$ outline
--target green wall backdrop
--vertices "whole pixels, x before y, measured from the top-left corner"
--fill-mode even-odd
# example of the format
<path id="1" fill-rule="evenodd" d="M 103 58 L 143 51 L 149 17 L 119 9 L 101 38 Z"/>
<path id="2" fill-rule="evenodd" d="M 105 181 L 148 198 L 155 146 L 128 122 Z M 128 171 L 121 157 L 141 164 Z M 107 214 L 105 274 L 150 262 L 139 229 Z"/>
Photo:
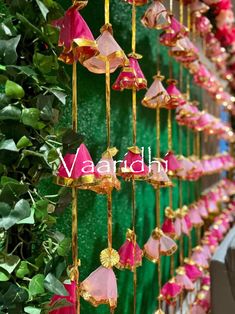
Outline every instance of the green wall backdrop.
<path id="1" fill-rule="evenodd" d="M 102 153 L 106 148 L 105 99 L 105 86 L 104 75 L 97 75 L 89 72 L 78 64 L 78 101 L 79 105 L 78 116 L 79 131 L 83 133 L 86 138 L 85 142 L 95 162 L 99 160 Z M 81 280 L 85 279 L 88 275 L 100 265 L 99 256 L 100 251 L 107 247 L 106 208 L 106 196 L 97 195 L 89 191 L 79 191 L 79 208 L 78 212 L 79 222 L 79 256 L 81 260 L 80 276 Z M 131 91 L 118 92 L 111 91 L 111 144 L 120 150 L 116 158 L 120 159 L 132 143 L 131 102 Z M 140 65 L 148 81 L 148 87 L 152 82 L 152 76 L 156 74 L 156 60 L 158 50 L 162 74 L 168 77 L 168 63 L 169 59 L 167 49 L 158 45 L 157 38 L 158 31 L 145 29 L 139 21 L 147 6 L 137 8 L 137 52 L 143 55 Z M 140 246 L 144 245 L 156 224 L 155 213 L 155 190 L 145 182 L 137 182 L 137 219 L 136 224 L 137 240 Z M 126 229 L 131 226 L 131 184 L 121 181 L 122 188 L 120 192 L 113 191 L 113 246 L 116 250 L 122 245 L 125 239 Z M 144 258 L 142 267 L 138 268 L 137 314 L 152 314 L 156 306 L 158 290 L 157 279 L 157 267 Z M 111 0 L 110 9 L 111 21 L 114 32 L 114 37 L 127 54 L 131 51 L 131 6 L 120 0 Z M 155 142 L 156 142 L 155 111 L 145 108 L 140 103 L 146 91 L 139 91 L 138 95 L 137 124 L 137 145 L 145 147 L 147 157 L 147 147 L 151 147 L 154 155 L 156 151 Z M 119 296 L 116 314 L 132 313 L 133 302 L 132 275 L 130 271 L 115 271 L 117 277 Z M 81 13 L 90 27 L 95 37 L 99 37 L 99 29 L 104 23 L 104 16 L 103 11 L 104 1 L 89 1 L 88 5 Z M 58 229 L 68 235 L 71 233 L 71 208 L 69 208 L 58 218 Z M 161 110 L 161 156 L 167 152 L 167 111 Z M 104 314 L 109 312 L 108 306 L 102 306 L 95 308 L 81 299 L 81 313 L 87 314 L 94 313 Z M 61 118 L 59 127 L 70 126 L 71 120 L 71 101 L 62 109 Z M 189 204 L 194 199 L 194 183 L 183 183 L 184 194 L 183 199 L 185 204 Z M 173 114 L 173 146 L 175 153 L 179 152 L 179 143 L 178 130 Z M 163 283 L 169 278 L 170 258 L 162 258 Z M 168 204 L 168 190 L 161 190 L 161 214 L 163 222 L 164 209 Z M 57 190 L 57 186 L 44 182 L 43 188 L 47 194 Z M 177 182 L 175 182 L 174 195 L 174 208 L 178 208 L 178 193 Z M 186 141 L 186 130 L 183 130 L 182 148 L 185 156 L 187 154 Z M 60 0 L 61 5 L 66 9 L 70 6 L 71 1 Z M 174 77 L 179 78 L 179 66 L 174 63 Z M 183 74 L 183 90 L 185 93 L 186 79 L 186 70 Z M 111 77 L 111 83 L 113 83 L 119 72 L 118 69 Z M 192 88 L 192 94 L 202 94 L 196 88 Z M 71 67 L 67 65 L 67 69 L 71 74 Z M 191 147 L 192 152 L 193 144 L 190 139 Z M 178 253 L 174 258 L 178 261 Z M 186 247 L 187 249 L 187 239 L 185 239 Z"/>

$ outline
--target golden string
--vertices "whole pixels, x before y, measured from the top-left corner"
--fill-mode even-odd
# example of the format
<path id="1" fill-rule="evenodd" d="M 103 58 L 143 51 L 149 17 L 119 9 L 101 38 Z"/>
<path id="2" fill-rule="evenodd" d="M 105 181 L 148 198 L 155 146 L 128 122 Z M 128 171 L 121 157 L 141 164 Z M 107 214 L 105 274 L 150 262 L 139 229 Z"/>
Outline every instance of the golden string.
<path id="1" fill-rule="evenodd" d="M 132 120 L 133 128 L 133 143 L 134 147 L 136 145 L 137 131 L 137 116 L 136 95 L 136 90 L 134 87 L 132 90 L 132 118 L 133 122 Z"/>
<path id="2" fill-rule="evenodd" d="M 77 190 L 76 188 L 72 188 L 72 249 L 73 271 L 73 275 L 77 286 L 76 293 L 76 313 L 79 314 L 80 312 L 80 303 L 79 282 L 79 273 L 78 266 L 79 268 L 78 253 L 78 197 Z M 76 61 L 73 62 L 72 73 L 72 128 L 74 132 L 77 132 L 78 124 L 77 113 L 78 109 L 77 104 L 77 65 Z"/>
<path id="3" fill-rule="evenodd" d="M 106 80 L 105 85 L 106 83 L 106 114 L 107 132 L 107 143 L 108 149 L 110 146 L 110 112 L 110 65 L 109 60 L 106 60 L 106 71 L 105 76 Z"/>
<path id="4" fill-rule="evenodd" d="M 134 234 L 134 250 L 133 255 L 134 253 L 134 258 L 135 260 L 136 240 L 135 230 L 136 212 L 136 186 L 134 178 L 132 181 L 132 227 Z M 133 312 L 134 314 L 136 313 L 136 309 L 137 291 L 137 273 L 136 266 L 134 263 L 133 276 Z"/>
<path id="5" fill-rule="evenodd" d="M 156 154 L 157 158 L 160 158 L 160 110 L 159 105 L 156 110 Z"/>
<path id="6" fill-rule="evenodd" d="M 160 202 L 160 189 L 156 189 L 156 223 L 158 228 L 162 227 L 161 226 L 161 220 L 160 209 L 161 211 Z M 158 265 L 158 286 L 159 294 L 160 296 L 161 286 L 162 277 L 161 274 L 161 255 L 160 255 L 159 255 Z M 159 311 L 161 308 L 161 301 L 158 297 L 158 305 Z M 159 253 L 160 254 L 160 243 L 159 244 Z"/>
<path id="7" fill-rule="evenodd" d="M 135 0 L 133 0 L 132 7 L 132 52 L 135 53 L 136 51 L 136 11 Z"/>
<path id="8" fill-rule="evenodd" d="M 172 14 L 173 10 L 173 0 L 170 0 L 170 11 Z"/>
<path id="9" fill-rule="evenodd" d="M 108 248 L 111 249 L 112 249 L 112 195 L 110 191 L 107 195 L 107 203 L 108 219 Z"/>
<path id="10" fill-rule="evenodd" d="M 184 9 L 183 4 L 183 0 L 180 0 L 179 3 L 179 13 L 180 23 L 183 24 L 183 19 L 184 15 L 183 10 Z"/>
<path id="11" fill-rule="evenodd" d="M 110 1 L 109 0 L 105 0 L 105 24 L 109 24 L 110 18 L 109 16 L 110 12 L 110 8 L 109 10 L 110 5 Z"/>

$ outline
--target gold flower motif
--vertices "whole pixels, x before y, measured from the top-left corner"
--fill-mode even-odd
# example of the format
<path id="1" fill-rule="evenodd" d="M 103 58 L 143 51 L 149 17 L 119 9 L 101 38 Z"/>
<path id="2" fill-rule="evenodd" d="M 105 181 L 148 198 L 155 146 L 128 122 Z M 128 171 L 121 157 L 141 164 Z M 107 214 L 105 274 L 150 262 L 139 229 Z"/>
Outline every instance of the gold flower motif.
<path id="1" fill-rule="evenodd" d="M 111 268 L 116 265 L 117 265 L 120 259 L 119 255 L 117 251 L 113 249 L 105 248 L 107 249 L 102 250 L 100 254 L 100 259 L 102 266 L 104 266 L 106 268 Z"/>

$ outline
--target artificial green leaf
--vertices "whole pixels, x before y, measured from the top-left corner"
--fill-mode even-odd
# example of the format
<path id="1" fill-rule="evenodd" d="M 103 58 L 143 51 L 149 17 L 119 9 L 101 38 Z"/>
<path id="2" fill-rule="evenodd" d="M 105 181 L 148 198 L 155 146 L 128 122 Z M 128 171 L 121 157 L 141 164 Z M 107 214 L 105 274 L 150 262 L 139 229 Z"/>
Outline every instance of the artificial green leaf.
<path id="1" fill-rule="evenodd" d="M 33 296 L 44 293 L 45 289 L 44 288 L 44 282 L 45 276 L 42 274 L 36 274 L 31 280 L 29 284 L 29 291 L 32 296 Z"/>
<path id="2" fill-rule="evenodd" d="M 16 270 L 16 277 L 23 279 L 24 277 L 30 273 L 27 262 L 25 261 L 21 261 L 19 265 Z"/>
<path id="3" fill-rule="evenodd" d="M 40 112 L 39 109 L 35 108 L 26 108 L 22 110 L 22 114 L 21 118 L 23 123 L 24 124 L 28 126 L 35 127 L 37 127 L 40 116 Z"/>
<path id="4" fill-rule="evenodd" d="M 13 183 L 19 184 L 19 182 L 15 179 L 10 177 L 4 176 L 2 176 L 0 181 L 2 186 L 5 186 L 6 184 Z"/>
<path id="5" fill-rule="evenodd" d="M 14 255 L 9 255 L 2 253 L 0 253 L 0 268 L 4 269 L 6 271 L 10 274 L 12 273 L 19 263 L 20 262 L 20 258 L 18 256 Z"/>
<path id="6" fill-rule="evenodd" d="M 24 97 L 25 95 L 24 89 L 18 84 L 8 79 L 5 85 L 5 93 L 7 97 L 15 99 L 20 99 Z"/>
<path id="7" fill-rule="evenodd" d="M 6 66 L 4 66 L 0 64 L 0 70 L 5 71 L 6 70 Z"/>
<path id="8" fill-rule="evenodd" d="M 20 198 L 20 196 L 21 196 L 28 192 L 28 186 L 27 184 L 23 184 L 15 180 L 17 182 L 11 181 L 9 180 L 8 182 L 6 181 L 7 179 L 3 180 L 1 180 L 3 187 L 0 193 L 0 202 L 5 202 L 11 204 L 12 204 Z M 0 215 L 1 217 L 1 212 Z"/>
<path id="9" fill-rule="evenodd" d="M 31 212 L 30 216 L 17 222 L 17 224 L 34 224 L 35 222 L 34 218 L 35 210 L 34 208 L 31 208 Z"/>
<path id="10" fill-rule="evenodd" d="M 42 310 L 39 308 L 37 308 L 32 306 L 28 306 L 24 308 L 24 312 L 28 314 L 40 314 Z"/>
<path id="11" fill-rule="evenodd" d="M 4 63 L 6 65 L 15 64 L 17 59 L 17 54 L 16 49 L 20 40 L 21 36 L 19 35 L 10 39 L 4 40 L 0 40 L 0 63 Z"/>
<path id="12" fill-rule="evenodd" d="M 43 2 L 39 0 L 36 0 L 36 2 L 45 20 L 46 20 L 47 16 L 47 15 L 49 12 L 49 11 Z"/>
<path id="13" fill-rule="evenodd" d="M 64 296 L 68 296 L 68 293 L 64 286 L 53 274 L 49 273 L 46 277 L 44 281 L 44 285 L 46 289 L 54 294 Z"/>
<path id="14" fill-rule="evenodd" d="M 53 149 L 50 150 L 47 156 L 48 163 L 49 162 L 53 162 L 57 160 L 58 160 L 59 156 L 57 150 L 53 148 Z"/>
<path id="15" fill-rule="evenodd" d="M 68 256 L 71 248 L 71 239 L 67 238 L 64 238 L 59 244 L 58 249 L 57 247 L 57 251 L 58 255 L 63 256 L 63 257 Z"/>
<path id="16" fill-rule="evenodd" d="M 36 68 L 37 66 L 38 70 L 44 74 L 51 73 L 51 71 L 56 70 L 58 70 L 59 67 L 56 55 L 49 55 L 51 56 L 40 54 L 42 53 L 35 53 L 33 57 L 33 61 Z"/>
<path id="17" fill-rule="evenodd" d="M 0 110 L 0 120 L 20 120 L 21 112 L 22 111 L 18 108 L 12 105 L 9 105 Z"/>
<path id="18" fill-rule="evenodd" d="M 56 88 L 49 88 L 48 91 L 52 93 L 61 103 L 65 105 L 66 103 L 66 98 L 67 96 L 62 89 Z"/>
<path id="19" fill-rule="evenodd" d="M 45 310 L 49 312 L 54 311 L 55 311 L 64 307 L 69 307 L 74 305 L 68 301 L 64 298 L 61 299 L 59 299 L 54 302 L 53 302 L 52 306 L 51 304 L 46 306 Z"/>
<path id="20" fill-rule="evenodd" d="M 28 294 L 27 290 L 16 285 L 13 284 L 12 283 L 7 291 L 4 295 L 4 302 L 9 304 L 20 303 L 26 302 L 28 299 Z"/>
<path id="21" fill-rule="evenodd" d="M 15 224 L 26 218 L 30 216 L 31 212 L 30 206 L 27 200 L 21 199 L 21 200 L 17 202 L 15 206 L 7 215 L 3 216 L 1 211 L 0 214 L 2 216 L 0 219 L 0 228 L 5 228 L 3 229 L 7 230 Z"/>
<path id="22" fill-rule="evenodd" d="M 16 145 L 18 149 L 20 149 L 30 146 L 32 146 L 32 142 L 30 141 L 28 137 L 24 136 L 22 137 L 21 137 L 19 141 L 18 141 Z"/>
<path id="23" fill-rule="evenodd" d="M 0 268 L 0 282 L 8 281 L 10 278 L 10 274 L 5 270 L 6 269 Z"/>
<path id="24" fill-rule="evenodd" d="M 0 150 L 4 150 L 18 152 L 18 150 L 16 146 L 14 141 L 12 139 L 8 139 L 8 140 L 1 141 L 0 144 Z"/>
<path id="25" fill-rule="evenodd" d="M 10 103 L 10 99 L 7 97 L 5 93 L 0 93 L 0 108 L 3 108 Z M 4 84 L 5 86 L 5 83 Z"/>
<path id="26" fill-rule="evenodd" d="M 37 201 L 34 205 L 35 211 L 35 215 L 36 219 L 41 220 L 43 220 L 48 214 L 47 209 L 48 205 L 48 201 L 46 200 L 41 200 Z"/>
<path id="27" fill-rule="evenodd" d="M 37 77 L 37 73 L 33 70 L 33 68 L 29 66 L 23 66 L 11 65 L 6 67 L 7 70 L 14 69 L 18 70 L 19 72 L 17 73 L 22 74 L 23 74 L 34 79 L 38 84 L 39 82 Z"/>

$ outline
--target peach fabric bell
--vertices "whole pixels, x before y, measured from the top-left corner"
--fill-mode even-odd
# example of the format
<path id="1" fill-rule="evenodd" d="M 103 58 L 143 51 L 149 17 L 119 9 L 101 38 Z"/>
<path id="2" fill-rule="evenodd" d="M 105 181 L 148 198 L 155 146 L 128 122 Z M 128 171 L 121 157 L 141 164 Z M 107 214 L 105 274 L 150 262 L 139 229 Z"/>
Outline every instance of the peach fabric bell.
<path id="1" fill-rule="evenodd" d="M 52 22 L 52 25 L 59 28 L 60 32 L 58 45 L 64 48 L 58 59 L 68 64 L 72 64 L 74 61 L 78 61 L 82 63 L 86 60 L 92 57 L 98 53 L 97 49 L 97 45 L 91 32 L 87 24 L 78 11 L 78 6 L 74 3 L 65 13 L 64 17 L 61 18 Z"/>
<path id="2" fill-rule="evenodd" d="M 108 148 L 103 154 L 101 159 L 97 164 L 95 168 L 97 173 L 99 174 L 99 183 L 97 184 L 93 187 L 91 189 L 96 192 L 101 194 L 105 193 L 106 194 L 110 192 L 115 188 L 115 189 L 120 190 L 121 184 L 120 186 L 120 181 L 117 179 L 116 174 L 116 164 L 113 158 L 116 154 L 118 150 L 114 147 L 112 148 Z"/>
<path id="3" fill-rule="evenodd" d="M 154 188 L 167 187 L 173 186 L 172 185 L 172 183 L 164 169 L 162 165 L 162 164 L 164 161 L 162 159 L 158 158 L 154 158 L 154 160 L 149 167 L 149 172 L 150 172 L 147 180 Z"/>
<path id="4" fill-rule="evenodd" d="M 157 75 L 153 77 L 154 80 L 152 84 L 149 88 L 143 100 L 142 99 L 142 104 L 146 107 L 153 109 L 156 109 L 157 107 L 162 108 L 166 108 L 166 106 L 170 98 L 166 90 L 163 86 L 162 81 L 165 78 L 159 74 L 161 73 L 158 73 Z"/>
<path id="5" fill-rule="evenodd" d="M 116 278 L 114 272 L 111 268 L 107 268 L 103 266 L 100 266 L 88 276 L 85 280 L 81 282 L 80 289 L 81 296 L 87 301 L 91 303 L 95 307 L 101 304 L 108 304 L 111 308 L 115 308 L 117 304 L 117 285 Z"/>
<path id="6" fill-rule="evenodd" d="M 145 12 L 141 20 L 142 24 L 146 27 L 152 29 L 164 29 L 169 26 L 171 22 L 170 19 L 169 15 L 164 5 L 163 5 L 161 1 L 157 0 L 153 0 L 152 2 Z"/>
<path id="7" fill-rule="evenodd" d="M 161 229 L 157 228 L 155 228 L 152 233 L 150 237 L 144 246 L 144 254 L 146 258 L 155 263 L 157 263 L 161 255 L 165 255 L 169 256 L 173 254 L 177 249 L 177 246 L 175 242 L 169 237 L 165 235 Z"/>
<path id="8" fill-rule="evenodd" d="M 143 252 L 136 241 L 136 236 L 134 232 L 132 230 L 128 229 L 126 235 L 126 240 L 122 246 L 120 248 L 118 252 L 120 257 L 119 265 L 118 263 L 117 267 L 121 269 L 129 269 L 132 271 L 137 267 L 141 266 L 142 264 L 142 260 Z"/>
<path id="9" fill-rule="evenodd" d="M 194 289 L 194 284 L 189 278 L 186 274 L 185 268 L 182 266 L 176 269 L 176 274 L 175 279 L 178 284 L 182 285 L 185 290 L 188 291 L 193 291 Z"/>
<path id="10" fill-rule="evenodd" d="M 121 91 L 125 89 L 134 89 L 139 90 L 148 88 L 147 87 L 147 82 L 141 69 L 138 62 L 139 57 L 137 55 L 133 54 L 134 55 L 130 56 L 128 65 L 124 66 L 123 70 L 122 70 L 112 87 L 115 90 Z"/>
<path id="11" fill-rule="evenodd" d="M 119 171 L 119 175 L 123 177 L 123 179 L 127 180 L 134 179 L 139 180 L 143 180 L 147 178 L 149 171 L 149 170 L 147 166 L 144 162 L 142 154 L 141 156 L 141 151 L 137 146 L 133 146 L 128 148 L 128 151 L 120 165 Z"/>
<path id="12" fill-rule="evenodd" d="M 181 284 L 177 283 L 175 278 L 173 277 L 171 280 L 164 284 L 162 288 L 161 289 L 161 293 L 160 298 L 164 300 L 169 304 L 175 304 L 178 296 L 182 293 L 183 288 Z"/>
<path id="13" fill-rule="evenodd" d="M 98 55 L 88 59 L 89 60 L 84 61 L 83 65 L 90 71 L 97 74 L 102 74 L 106 73 L 106 63 L 108 60 L 109 64 L 110 73 L 112 73 L 119 67 L 125 64 L 127 58 L 121 48 L 115 40 L 111 32 L 112 32 L 110 25 L 104 25 L 101 31 L 101 35 L 96 40 L 98 47 L 99 54 Z"/>
<path id="14" fill-rule="evenodd" d="M 170 99 L 167 104 L 167 109 L 174 109 L 179 106 L 185 104 L 186 102 L 182 94 L 178 89 L 176 86 L 177 84 L 177 80 L 172 79 L 168 79 L 167 82 L 168 85 L 166 89 L 167 92 L 170 97 Z"/>
<path id="15" fill-rule="evenodd" d="M 76 186 L 80 188 L 86 188 L 95 183 L 99 177 L 99 175 L 96 171 L 92 159 L 88 150 L 85 145 L 86 144 L 81 144 L 77 150 L 76 154 L 72 154 L 68 153 L 64 157 L 60 156 L 61 162 L 59 167 L 57 176 L 58 184 L 65 185 L 72 185 Z"/>

